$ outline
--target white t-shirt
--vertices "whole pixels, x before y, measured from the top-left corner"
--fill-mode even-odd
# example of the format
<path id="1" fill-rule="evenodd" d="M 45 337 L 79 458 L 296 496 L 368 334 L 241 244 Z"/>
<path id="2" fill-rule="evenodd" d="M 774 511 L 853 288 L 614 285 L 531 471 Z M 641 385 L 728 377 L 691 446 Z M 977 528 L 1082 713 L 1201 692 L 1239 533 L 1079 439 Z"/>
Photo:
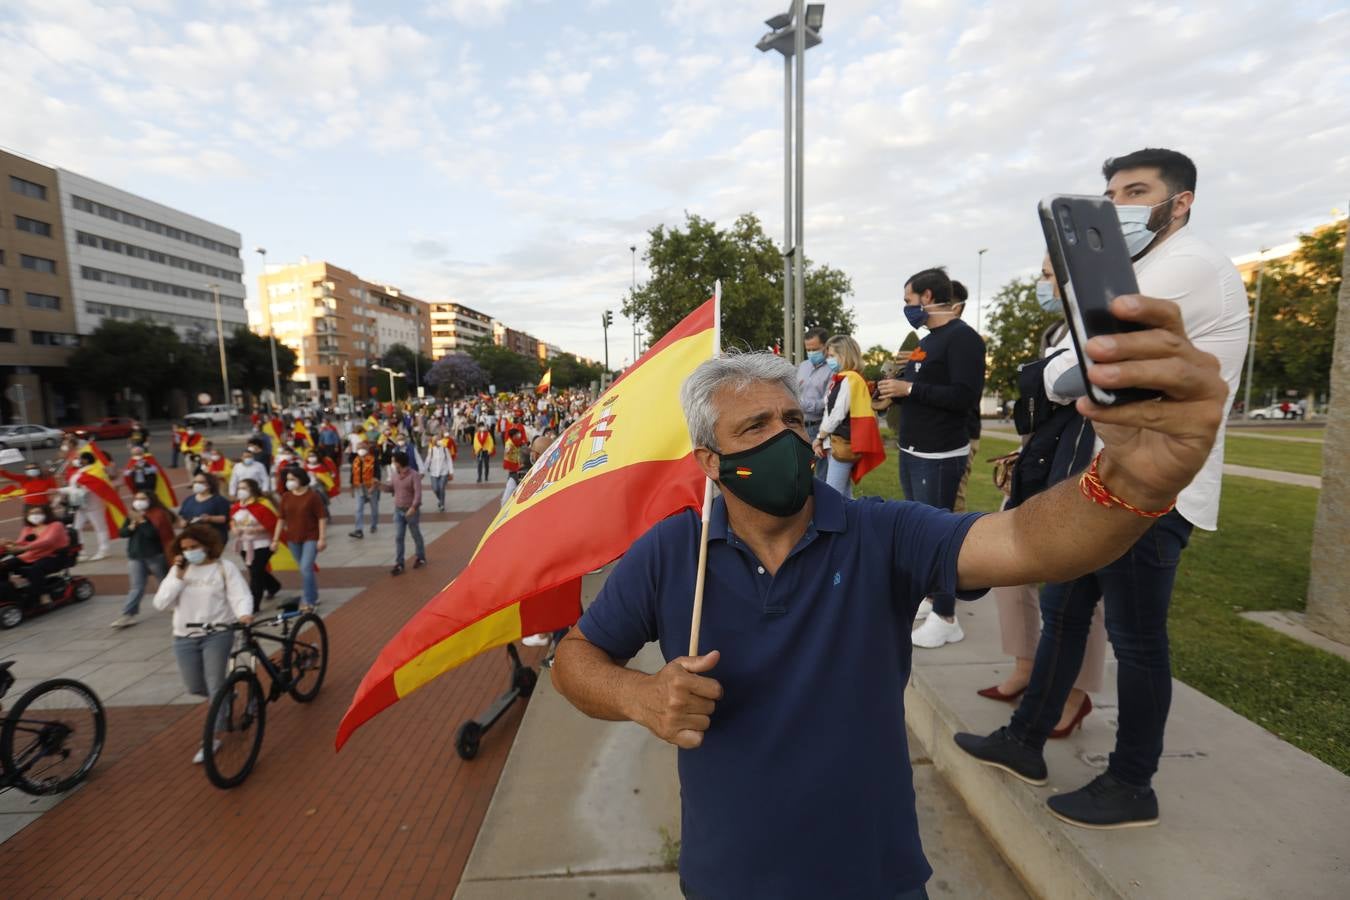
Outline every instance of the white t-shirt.
<path id="1" fill-rule="evenodd" d="M 1212 450 L 1202 469 L 1177 498 L 1177 510 L 1198 529 L 1213 531 L 1217 529 L 1227 415 L 1233 403 L 1247 349 L 1249 332 L 1248 294 L 1236 268 L 1229 258 L 1184 226 L 1137 262 L 1135 268 L 1141 295 L 1170 300 L 1179 305 L 1188 337 L 1196 347 L 1216 357 L 1228 389 L 1223 419 Z M 1076 354 L 1066 353 L 1046 364 L 1044 378 L 1049 400 L 1066 403 L 1071 398 L 1058 396 L 1051 389 L 1060 375 L 1077 364 Z"/>

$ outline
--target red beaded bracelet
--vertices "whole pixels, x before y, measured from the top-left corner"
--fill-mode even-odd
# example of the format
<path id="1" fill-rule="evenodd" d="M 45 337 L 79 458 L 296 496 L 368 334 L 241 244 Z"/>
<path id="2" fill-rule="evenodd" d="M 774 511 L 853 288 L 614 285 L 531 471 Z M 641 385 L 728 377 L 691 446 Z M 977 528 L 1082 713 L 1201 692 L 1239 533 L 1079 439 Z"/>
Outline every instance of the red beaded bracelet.
<path id="1" fill-rule="evenodd" d="M 1159 518 L 1170 512 L 1175 506 L 1175 500 L 1168 504 L 1164 509 L 1156 511 L 1147 511 L 1138 508 L 1111 492 L 1101 480 L 1098 473 L 1102 452 L 1098 452 L 1089 469 L 1082 474 L 1079 480 L 1080 491 L 1085 497 L 1093 502 L 1108 508 L 1118 506 L 1142 517 L 1149 518 Z"/>

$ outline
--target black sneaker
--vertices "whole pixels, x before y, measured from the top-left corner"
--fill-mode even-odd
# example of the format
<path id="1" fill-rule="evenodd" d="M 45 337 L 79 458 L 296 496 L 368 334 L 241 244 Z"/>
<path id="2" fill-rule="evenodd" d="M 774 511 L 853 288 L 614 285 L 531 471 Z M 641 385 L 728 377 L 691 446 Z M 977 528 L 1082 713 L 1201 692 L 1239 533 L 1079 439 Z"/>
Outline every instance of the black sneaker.
<path id="1" fill-rule="evenodd" d="M 356 539 L 364 539 L 364 534 L 361 530 L 357 530 L 349 533 L 349 537 Z"/>
<path id="2" fill-rule="evenodd" d="M 427 566 L 427 560 L 423 557 L 419 557 L 414 560 L 413 567 L 414 569 L 418 569 Z"/>
<path id="3" fill-rule="evenodd" d="M 987 736 L 965 733 L 954 734 L 955 743 L 964 751 L 982 763 L 1005 771 L 1032 785 L 1041 786 L 1047 784 L 1047 769 L 1042 753 L 1032 748 L 1016 738 L 1007 727 L 1002 727 Z"/>
<path id="4" fill-rule="evenodd" d="M 397 563 L 391 571 L 391 576 L 398 576 L 404 573 L 404 565 L 401 563 Z"/>
<path id="5" fill-rule="evenodd" d="M 1159 812 L 1156 794 L 1151 787 L 1139 787 L 1123 782 L 1108 771 L 1099 776 L 1079 790 L 1049 798 L 1047 805 L 1056 817 L 1070 824 L 1087 828 L 1105 830 L 1156 825 L 1159 821 Z"/>

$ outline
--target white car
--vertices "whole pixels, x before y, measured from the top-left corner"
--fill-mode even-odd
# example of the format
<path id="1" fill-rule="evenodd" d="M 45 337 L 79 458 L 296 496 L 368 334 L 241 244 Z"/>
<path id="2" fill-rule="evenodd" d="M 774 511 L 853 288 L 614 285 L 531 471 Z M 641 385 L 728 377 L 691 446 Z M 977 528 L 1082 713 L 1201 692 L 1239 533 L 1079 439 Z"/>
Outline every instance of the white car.
<path id="1" fill-rule="evenodd" d="M 1288 414 L 1281 409 L 1281 405 L 1277 403 L 1266 407 L 1253 409 L 1249 414 L 1248 418 L 1255 419 L 1292 419 L 1298 417 L 1297 407 L 1291 403 Z"/>
<path id="2" fill-rule="evenodd" d="M 9 448 L 21 448 L 31 450 L 41 447 L 46 448 L 56 447 L 64 436 L 64 432 L 42 426 L 29 424 L 0 426 L 0 449 Z"/>
<path id="3" fill-rule="evenodd" d="M 236 415 L 234 407 L 228 404 L 211 404 L 184 417 L 184 421 L 191 425 L 198 426 L 207 425 L 229 425 Z"/>

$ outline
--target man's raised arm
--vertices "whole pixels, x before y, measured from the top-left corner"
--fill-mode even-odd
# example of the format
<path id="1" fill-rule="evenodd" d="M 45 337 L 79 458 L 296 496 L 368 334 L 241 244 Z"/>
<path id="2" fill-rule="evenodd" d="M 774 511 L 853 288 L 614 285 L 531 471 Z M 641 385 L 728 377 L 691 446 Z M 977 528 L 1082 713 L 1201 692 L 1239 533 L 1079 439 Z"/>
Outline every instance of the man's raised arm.
<path id="1" fill-rule="evenodd" d="M 1169 301 L 1125 295 L 1114 299 L 1111 310 L 1118 318 L 1151 326 L 1149 330 L 1091 339 L 1085 348 L 1095 364 L 1089 373 L 1093 383 L 1108 389 L 1143 387 L 1162 391 L 1163 399 L 1102 407 L 1085 397 L 1078 400 L 1078 410 L 1092 422 L 1105 447 L 1098 461 L 1092 499 L 1084 495 L 1078 479 L 1067 481 L 1012 510 L 985 516 L 973 525 L 963 544 L 958 562 L 958 584 L 963 589 L 1042 582 L 1062 582 L 1096 570 L 1122 556 L 1191 481 L 1207 460 L 1222 421 L 1227 392 L 1216 358 L 1195 348 L 1185 336 L 1179 307 Z"/>

